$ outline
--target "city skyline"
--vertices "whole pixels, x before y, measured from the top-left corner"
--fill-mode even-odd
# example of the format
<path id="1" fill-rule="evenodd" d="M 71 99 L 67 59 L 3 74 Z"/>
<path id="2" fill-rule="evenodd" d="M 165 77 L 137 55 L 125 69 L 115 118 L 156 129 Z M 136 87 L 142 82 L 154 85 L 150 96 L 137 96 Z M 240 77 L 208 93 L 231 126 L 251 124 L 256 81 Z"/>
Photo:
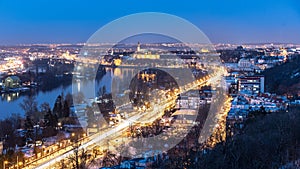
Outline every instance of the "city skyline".
<path id="1" fill-rule="evenodd" d="M 29 44 L 48 43 L 84 43 L 93 33 L 106 24 L 120 17 L 135 13 L 144 12 L 146 11 L 167 13 L 179 16 L 193 23 L 206 34 L 212 43 L 231 43 L 235 44 L 252 43 L 300 43 L 299 37 L 300 33 L 300 9 L 299 2 L 294 0 L 284 1 L 280 0 L 276 1 L 267 1 L 261 2 L 257 0 L 242 2 L 237 1 L 223 2 L 219 1 L 205 2 L 185 2 L 177 1 L 167 2 L 150 1 L 112 2 L 108 1 L 102 2 L 93 1 L 89 3 L 84 3 L 80 1 L 65 2 L 53 1 L 45 1 L 41 2 L 35 1 L 16 1 L 12 2 L 5 0 L 0 1 L 0 20 L 4 25 L 0 29 L 1 45 Z"/>

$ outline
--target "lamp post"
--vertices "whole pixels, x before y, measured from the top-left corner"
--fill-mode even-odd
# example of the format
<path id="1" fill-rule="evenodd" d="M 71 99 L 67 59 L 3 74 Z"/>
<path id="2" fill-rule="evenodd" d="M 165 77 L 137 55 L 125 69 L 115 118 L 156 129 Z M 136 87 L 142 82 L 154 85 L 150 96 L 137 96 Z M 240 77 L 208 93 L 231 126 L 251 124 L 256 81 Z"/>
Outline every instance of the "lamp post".
<path id="1" fill-rule="evenodd" d="M 19 169 L 19 160 L 17 155 L 17 169 Z"/>
<path id="2" fill-rule="evenodd" d="M 18 162 L 17 167 L 17 169 L 18 169 L 20 168 L 18 167 L 23 165 L 23 162 Z"/>
<path id="3" fill-rule="evenodd" d="M 23 165 L 23 162 L 19 161 L 19 157 L 17 155 L 17 169 L 19 169 L 19 167 Z"/>
<path id="4" fill-rule="evenodd" d="M 6 167 L 6 164 L 8 164 L 8 161 L 3 161 L 3 169 L 7 168 Z"/>
<path id="5" fill-rule="evenodd" d="M 5 160 L 4 162 L 3 160 L 3 169 L 6 169 L 6 165 L 8 164 L 12 165 L 8 168 L 14 167 L 13 168 L 17 167 L 15 168 L 19 169 L 19 167 L 23 165 L 23 162 L 19 162 L 18 156 L 17 155 L 17 160 L 16 164 L 13 163 Z"/>

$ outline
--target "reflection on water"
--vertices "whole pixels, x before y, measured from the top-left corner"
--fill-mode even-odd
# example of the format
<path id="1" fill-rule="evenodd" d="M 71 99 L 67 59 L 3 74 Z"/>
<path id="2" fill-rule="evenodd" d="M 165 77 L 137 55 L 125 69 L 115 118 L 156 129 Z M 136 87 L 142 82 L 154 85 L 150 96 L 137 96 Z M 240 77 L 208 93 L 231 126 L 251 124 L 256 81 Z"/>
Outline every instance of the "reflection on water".
<path id="1" fill-rule="evenodd" d="M 58 95 L 64 93 L 65 96 L 68 93 L 77 93 L 78 91 L 82 92 L 85 96 L 85 98 L 94 98 L 100 87 L 105 86 L 108 92 L 111 92 L 111 88 L 112 80 L 117 80 L 118 84 L 122 84 L 122 79 L 126 79 L 127 77 L 131 77 L 134 71 L 130 69 L 123 69 L 117 68 L 113 69 L 107 68 L 107 73 L 100 80 L 86 79 L 81 79 L 74 82 L 76 83 L 66 86 L 61 86 L 50 91 L 46 91 L 44 92 L 37 89 L 33 89 L 24 93 L 5 93 L 1 94 L 0 107 L 0 119 L 8 117 L 13 113 L 22 115 L 24 114 L 23 110 L 19 106 L 22 102 L 25 97 L 29 95 L 34 95 L 39 105 L 45 102 L 49 103 L 52 108 Z M 120 88 L 123 88 L 122 85 L 120 85 Z"/>
<path id="2" fill-rule="evenodd" d="M 16 93 L 2 93 L 1 96 L 1 101 L 5 101 L 10 102 L 15 100 L 19 98 L 20 97 L 20 93 L 18 92 L 14 92 Z"/>

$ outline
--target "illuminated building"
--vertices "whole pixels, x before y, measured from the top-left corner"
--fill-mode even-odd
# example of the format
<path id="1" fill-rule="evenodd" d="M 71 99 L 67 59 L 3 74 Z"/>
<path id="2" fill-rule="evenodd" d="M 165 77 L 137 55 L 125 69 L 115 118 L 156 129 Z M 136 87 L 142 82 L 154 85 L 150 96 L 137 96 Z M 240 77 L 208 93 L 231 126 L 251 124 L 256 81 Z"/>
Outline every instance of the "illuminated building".
<path id="1" fill-rule="evenodd" d="M 137 49 L 136 51 L 133 55 L 133 58 L 140 59 L 160 59 L 160 55 L 156 54 L 153 54 L 149 51 L 141 49 L 139 41 L 138 43 Z"/>
<path id="2" fill-rule="evenodd" d="M 65 51 L 67 52 L 62 54 L 62 58 L 69 60 L 75 60 L 76 59 L 76 55 L 74 54 L 70 54 L 70 52 L 69 51 Z"/>
<path id="3" fill-rule="evenodd" d="M 138 74 L 138 79 L 141 79 L 146 82 L 150 82 L 150 81 L 154 83 L 156 79 L 156 74 L 154 73 L 143 72 L 143 73 Z"/>
<path id="4" fill-rule="evenodd" d="M 20 87 L 20 78 L 16 76 L 11 76 L 7 77 L 4 81 L 4 84 L 5 88 L 16 88 Z"/>
<path id="5" fill-rule="evenodd" d="M 114 65 L 116 66 L 120 66 L 122 62 L 121 59 L 114 59 Z"/>
<path id="6" fill-rule="evenodd" d="M 238 81 L 238 87 L 239 93 L 255 94 L 264 93 L 264 76 L 248 76 L 244 77 L 240 77 Z"/>

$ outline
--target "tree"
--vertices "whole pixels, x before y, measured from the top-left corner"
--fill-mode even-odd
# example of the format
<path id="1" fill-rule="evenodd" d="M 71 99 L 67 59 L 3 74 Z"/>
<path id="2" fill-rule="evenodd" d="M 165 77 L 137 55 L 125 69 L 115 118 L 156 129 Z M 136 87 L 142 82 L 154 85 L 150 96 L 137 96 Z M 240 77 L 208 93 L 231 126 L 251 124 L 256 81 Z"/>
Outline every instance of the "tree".
<path id="1" fill-rule="evenodd" d="M 50 110 L 50 106 L 49 103 L 45 102 L 41 104 L 40 107 L 40 111 L 44 114 L 45 114 Z"/>
<path id="2" fill-rule="evenodd" d="M 16 138 L 14 136 L 14 130 L 12 121 L 11 121 L 7 119 L 6 120 L 0 121 L 0 137 L 5 139 L 4 145 L 4 149 L 10 149 L 15 147 L 15 140 L 12 138 Z"/>
<path id="3" fill-rule="evenodd" d="M 24 129 L 26 130 L 25 136 L 26 140 L 27 141 L 31 139 L 32 141 L 33 137 L 33 129 L 34 125 L 30 116 L 27 115 L 25 121 L 24 125 Z"/>
<path id="4" fill-rule="evenodd" d="M 40 115 L 41 115 L 43 119 L 43 123 L 39 125 L 46 125 L 44 124 L 45 122 L 45 116 L 51 108 L 50 107 L 49 103 L 45 102 L 41 104 L 40 107 Z"/>
<path id="5" fill-rule="evenodd" d="M 75 169 L 87 169 L 91 167 L 89 166 L 96 163 L 96 155 L 92 156 L 94 155 L 89 154 L 87 150 L 82 148 L 83 149 L 79 149 L 80 145 L 80 143 L 78 141 L 79 138 L 77 137 L 74 141 L 74 147 L 73 145 L 74 153 L 72 155 L 68 157 L 69 162 L 72 164 L 72 168 Z"/>
<path id="6" fill-rule="evenodd" d="M 10 117 L 4 120 L 0 121 L 0 138 L 4 138 L 4 149 L 7 150 L 7 149 L 14 150 L 17 144 L 18 145 L 24 145 L 24 143 L 22 143 L 22 139 L 19 139 L 19 136 L 14 132 L 18 129 L 21 128 L 21 119 L 20 115 L 16 114 L 12 114 Z"/>
<path id="7" fill-rule="evenodd" d="M 72 106 L 73 104 L 73 98 L 72 94 L 68 93 L 67 94 L 65 97 L 66 102 L 67 101 L 69 106 Z"/>
<path id="8" fill-rule="evenodd" d="M 62 115 L 63 107 L 62 101 L 63 103 L 62 98 L 60 94 L 57 98 L 53 108 L 53 114 L 57 114 L 55 115 L 59 118 L 63 117 Z"/>
<path id="9" fill-rule="evenodd" d="M 69 104 L 67 100 L 64 101 L 63 110 L 63 117 L 69 117 L 70 115 L 70 108 Z"/>
<path id="10" fill-rule="evenodd" d="M 55 117 L 54 113 L 53 115 L 50 109 L 48 109 L 48 110 L 44 117 L 46 127 L 50 127 L 54 128 L 57 126 L 58 120 L 56 115 Z"/>
<path id="11" fill-rule="evenodd" d="M 12 122 L 12 128 L 15 129 L 21 128 L 21 118 L 20 114 L 16 114 L 14 113 L 7 119 Z"/>
<path id="12" fill-rule="evenodd" d="M 45 127 L 43 131 L 43 135 L 44 137 L 48 137 L 53 136 L 57 134 L 56 127 L 58 123 L 58 120 L 56 114 L 53 114 L 49 108 L 46 114 L 45 112 L 44 119 L 45 123 Z"/>
<path id="13" fill-rule="evenodd" d="M 119 158 L 121 158 L 115 154 L 111 153 L 113 152 L 107 151 L 104 156 L 103 159 L 102 165 L 106 167 L 111 166 L 118 165 L 120 160 Z"/>
<path id="14" fill-rule="evenodd" d="M 27 130 L 32 130 L 34 125 L 33 126 L 32 118 L 31 120 L 30 116 L 26 116 L 25 123 L 24 124 L 24 128 Z"/>
<path id="15" fill-rule="evenodd" d="M 35 96 L 28 96 L 22 101 L 24 102 L 20 103 L 20 107 L 24 110 L 26 116 L 34 117 L 38 111 L 37 104 L 37 102 Z"/>

